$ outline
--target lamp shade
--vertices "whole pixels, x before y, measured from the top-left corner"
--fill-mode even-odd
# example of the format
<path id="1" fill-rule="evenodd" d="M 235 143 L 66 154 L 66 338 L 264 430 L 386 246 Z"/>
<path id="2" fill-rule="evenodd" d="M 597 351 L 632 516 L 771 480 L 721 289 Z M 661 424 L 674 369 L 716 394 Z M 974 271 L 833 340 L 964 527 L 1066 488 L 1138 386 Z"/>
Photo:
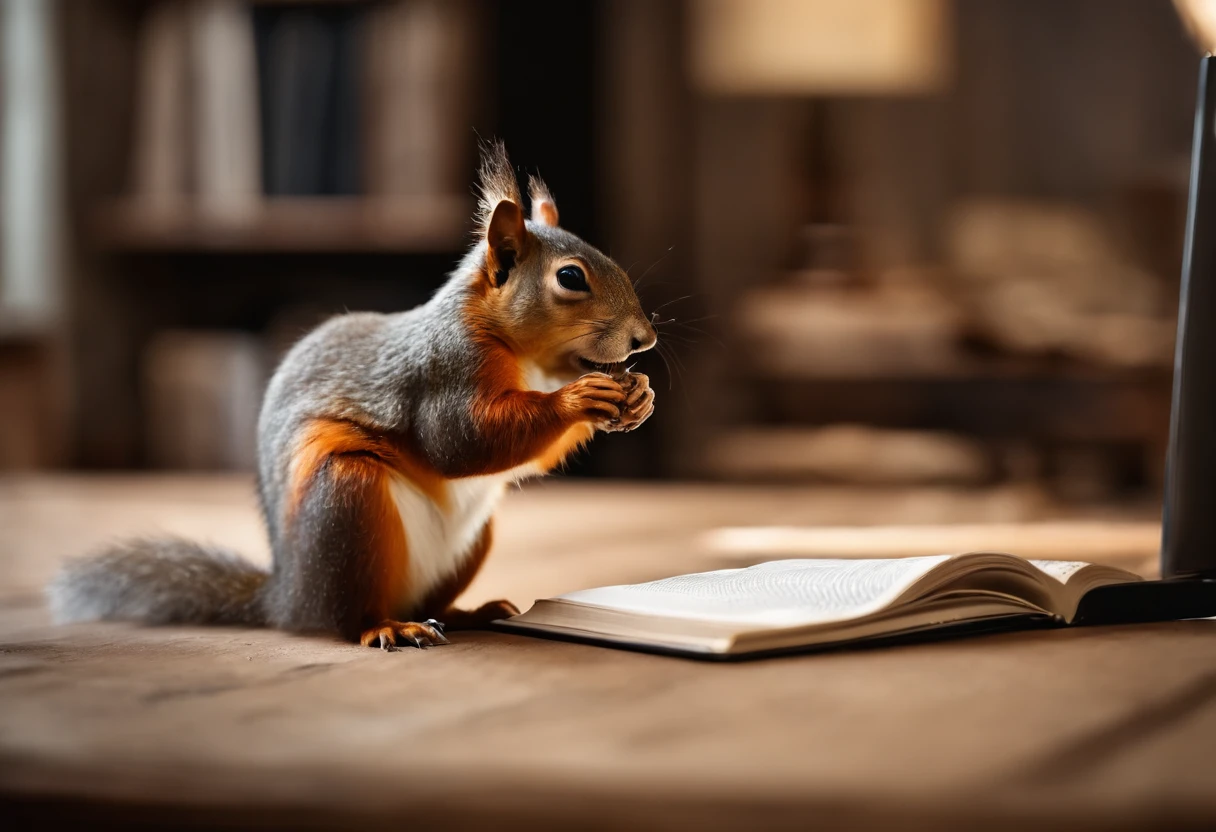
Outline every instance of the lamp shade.
<path id="1" fill-rule="evenodd" d="M 1216 0 L 1174 0 L 1180 15 L 1200 48 L 1208 52 L 1216 52 Z"/>
<path id="2" fill-rule="evenodd" d="M 864 95 L 871 94 L 918 94 L 935 92 L 948 85 L 950 73 L 950 7 L 946 0 L 692 0 L 689 21 L 691 73 L 695 85 L 704 92 L 726 94 Z"/>

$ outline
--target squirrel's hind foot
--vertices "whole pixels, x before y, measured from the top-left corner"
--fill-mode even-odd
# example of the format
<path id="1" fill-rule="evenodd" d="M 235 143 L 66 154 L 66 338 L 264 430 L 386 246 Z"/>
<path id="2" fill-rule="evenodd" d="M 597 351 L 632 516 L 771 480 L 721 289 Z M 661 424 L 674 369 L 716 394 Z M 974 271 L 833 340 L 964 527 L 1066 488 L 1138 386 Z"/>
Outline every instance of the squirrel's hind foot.
<path id="1" fill-rule="evenodd" d="M 467 630 L 486 629 L 494 621 L 511 617 L 520 614 L 519 608 L 508 600 L 501 599 L 488 602 L 473 610 L 463 610 L 455 608 L 450 608 L 443 613 L 446 620 L 454 630 Z"/>
<path id="2" fill-rule="evenodd" d="M 434 619 L 429 619 L 423 623 L 387 620 L 365 631 L 360 638 L 360 644 L 365 647 L 377 647 L 389 652 L 397 651 L 402 646 L 411 646 L 423 648 L 450 643 L 444 634 L 444 625 Z"/>

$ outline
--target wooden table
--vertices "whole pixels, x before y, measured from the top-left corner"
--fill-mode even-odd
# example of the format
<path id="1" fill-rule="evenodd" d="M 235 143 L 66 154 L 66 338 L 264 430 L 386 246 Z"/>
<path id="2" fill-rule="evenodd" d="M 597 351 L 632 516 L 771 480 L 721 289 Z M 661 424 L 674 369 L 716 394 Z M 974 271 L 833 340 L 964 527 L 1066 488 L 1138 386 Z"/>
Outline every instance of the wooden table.
<path id="1" fill-rule="evenodd" d="M 244 479 L 0 479 L 0 817 L 86 825 L 367 829 L 868 828 L 1216 829 L 1216 621 L 1010 634 L 950 642 L 719 665 L 492 633 L 458 634 L 446 648 L 388 653 L 265 631 L 50 625 L 38 591 L 61 557 L 122 534 L 168 531 L 209 538 L 266 557 L 250 488 Z M 510 496 L 499 527 L 499 547 L 469 601 L 505 594 L 520 602 L 570 589 L 724 565 L 699 542 L 711 526 L 768 523 L 892 523 L 1030 519 L 1046 511 L 1007 494 L 873 493 L 676 486 L 654 487 L 553 483 Z"/>

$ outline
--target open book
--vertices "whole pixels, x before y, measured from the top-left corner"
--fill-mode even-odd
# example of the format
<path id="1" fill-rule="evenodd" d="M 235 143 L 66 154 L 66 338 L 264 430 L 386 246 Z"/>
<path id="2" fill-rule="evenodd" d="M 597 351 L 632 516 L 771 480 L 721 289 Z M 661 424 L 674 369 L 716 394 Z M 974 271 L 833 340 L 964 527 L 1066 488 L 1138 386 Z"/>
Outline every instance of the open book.
<path id="1" fill-rule="evenodd" d="M 537 602 L 527 612 L 498 623 L 504 628 L 619 644 L 645 649 L 712 656 L 732 656 L 824 646 L 986 623 L 1013 623 L 1010 617 L 1071 624 L 1084 595 L 1096 587 L 1142 580 L 1133 573 L 1112 567 L 1075 562 L 1027 560 L 1009 554 L 972 553 L 959 555 L 866 560 L 797 559 L 674 577 L 652 582 L 584 590 Z"/>

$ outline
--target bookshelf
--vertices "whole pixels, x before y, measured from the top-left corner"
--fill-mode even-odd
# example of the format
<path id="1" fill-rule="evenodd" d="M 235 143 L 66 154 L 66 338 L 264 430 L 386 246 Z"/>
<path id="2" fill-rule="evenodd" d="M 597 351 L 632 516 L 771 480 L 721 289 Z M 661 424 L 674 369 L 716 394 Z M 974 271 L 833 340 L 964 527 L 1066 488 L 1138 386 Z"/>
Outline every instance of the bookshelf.
<path id="1" fill-rule="evenodd" d="M 137 47 L 132 79 L 132 113 L 123 181 L 115 191 L 100 195 L 86 215 L 86 229 L 99 251 L 110 253 L 452 253 L 464 248 L 472 205 L 466 186 L 474 136 L 469 116 L 476 62 L 470 52 L 477 23 L 469 3 L 438 0 L 271 2 L 264 0 L 158 0 L 130 10 L 126 19 Z"/>
<path id="2" fill-rule="evenodd" d="M 328 6 L 366 6 L 385 2 L 385 0 L 242 0 L 243 4 L 250 7 L 265 6 L 323 7 Z M 197 1 L 195 0 L 108 0 L 114 4 L 135 7 L 147 6 L 151 3 L 171 3 L 184 4 Z"/>
<path id="3" fill-rule="evenodd" d="M 487 84 L 486 62 L 498 59 L 483 48 L 494 7 L 483 0 L 102 0 L 57 5 L 64 42 L 59 61 L 65 89 L 65 171 L 72 250 L 70 264 L 72 426 L 70 459 L 88 468 L 179 465 L 157 444 L 189 445 L 199 467 L 247 464 L 224 456 L 218 436 L 188 438 L 189 427 L 163 415 L 178 412 L 190 396 L 200 423 L 244 425 L 249 419 L 223 420 L 260 397 L 254 365 L 265 372 L 283 348 L 316 322 L 346 309 L 389 311 L 409 308 L 426 298 L 470 244 L 477 134 L 495 135 L 496 123 L 479 113 L 496 93 Z"/>
<path id="4" fill-rule="evenodd" d="M 247 211 L 212 215 L 185 201 L 170 205 L 152 205 L 139 199 L 119 198 L 104 201 L 92 219 L 92 234 L 97 248 L 112 253 L 359 253 L 396 254 L 453 252 L 466 244 L 473 205 L 468 197 L 439 195 L 420 197 L 268 197 L 252 204 Z"/>

